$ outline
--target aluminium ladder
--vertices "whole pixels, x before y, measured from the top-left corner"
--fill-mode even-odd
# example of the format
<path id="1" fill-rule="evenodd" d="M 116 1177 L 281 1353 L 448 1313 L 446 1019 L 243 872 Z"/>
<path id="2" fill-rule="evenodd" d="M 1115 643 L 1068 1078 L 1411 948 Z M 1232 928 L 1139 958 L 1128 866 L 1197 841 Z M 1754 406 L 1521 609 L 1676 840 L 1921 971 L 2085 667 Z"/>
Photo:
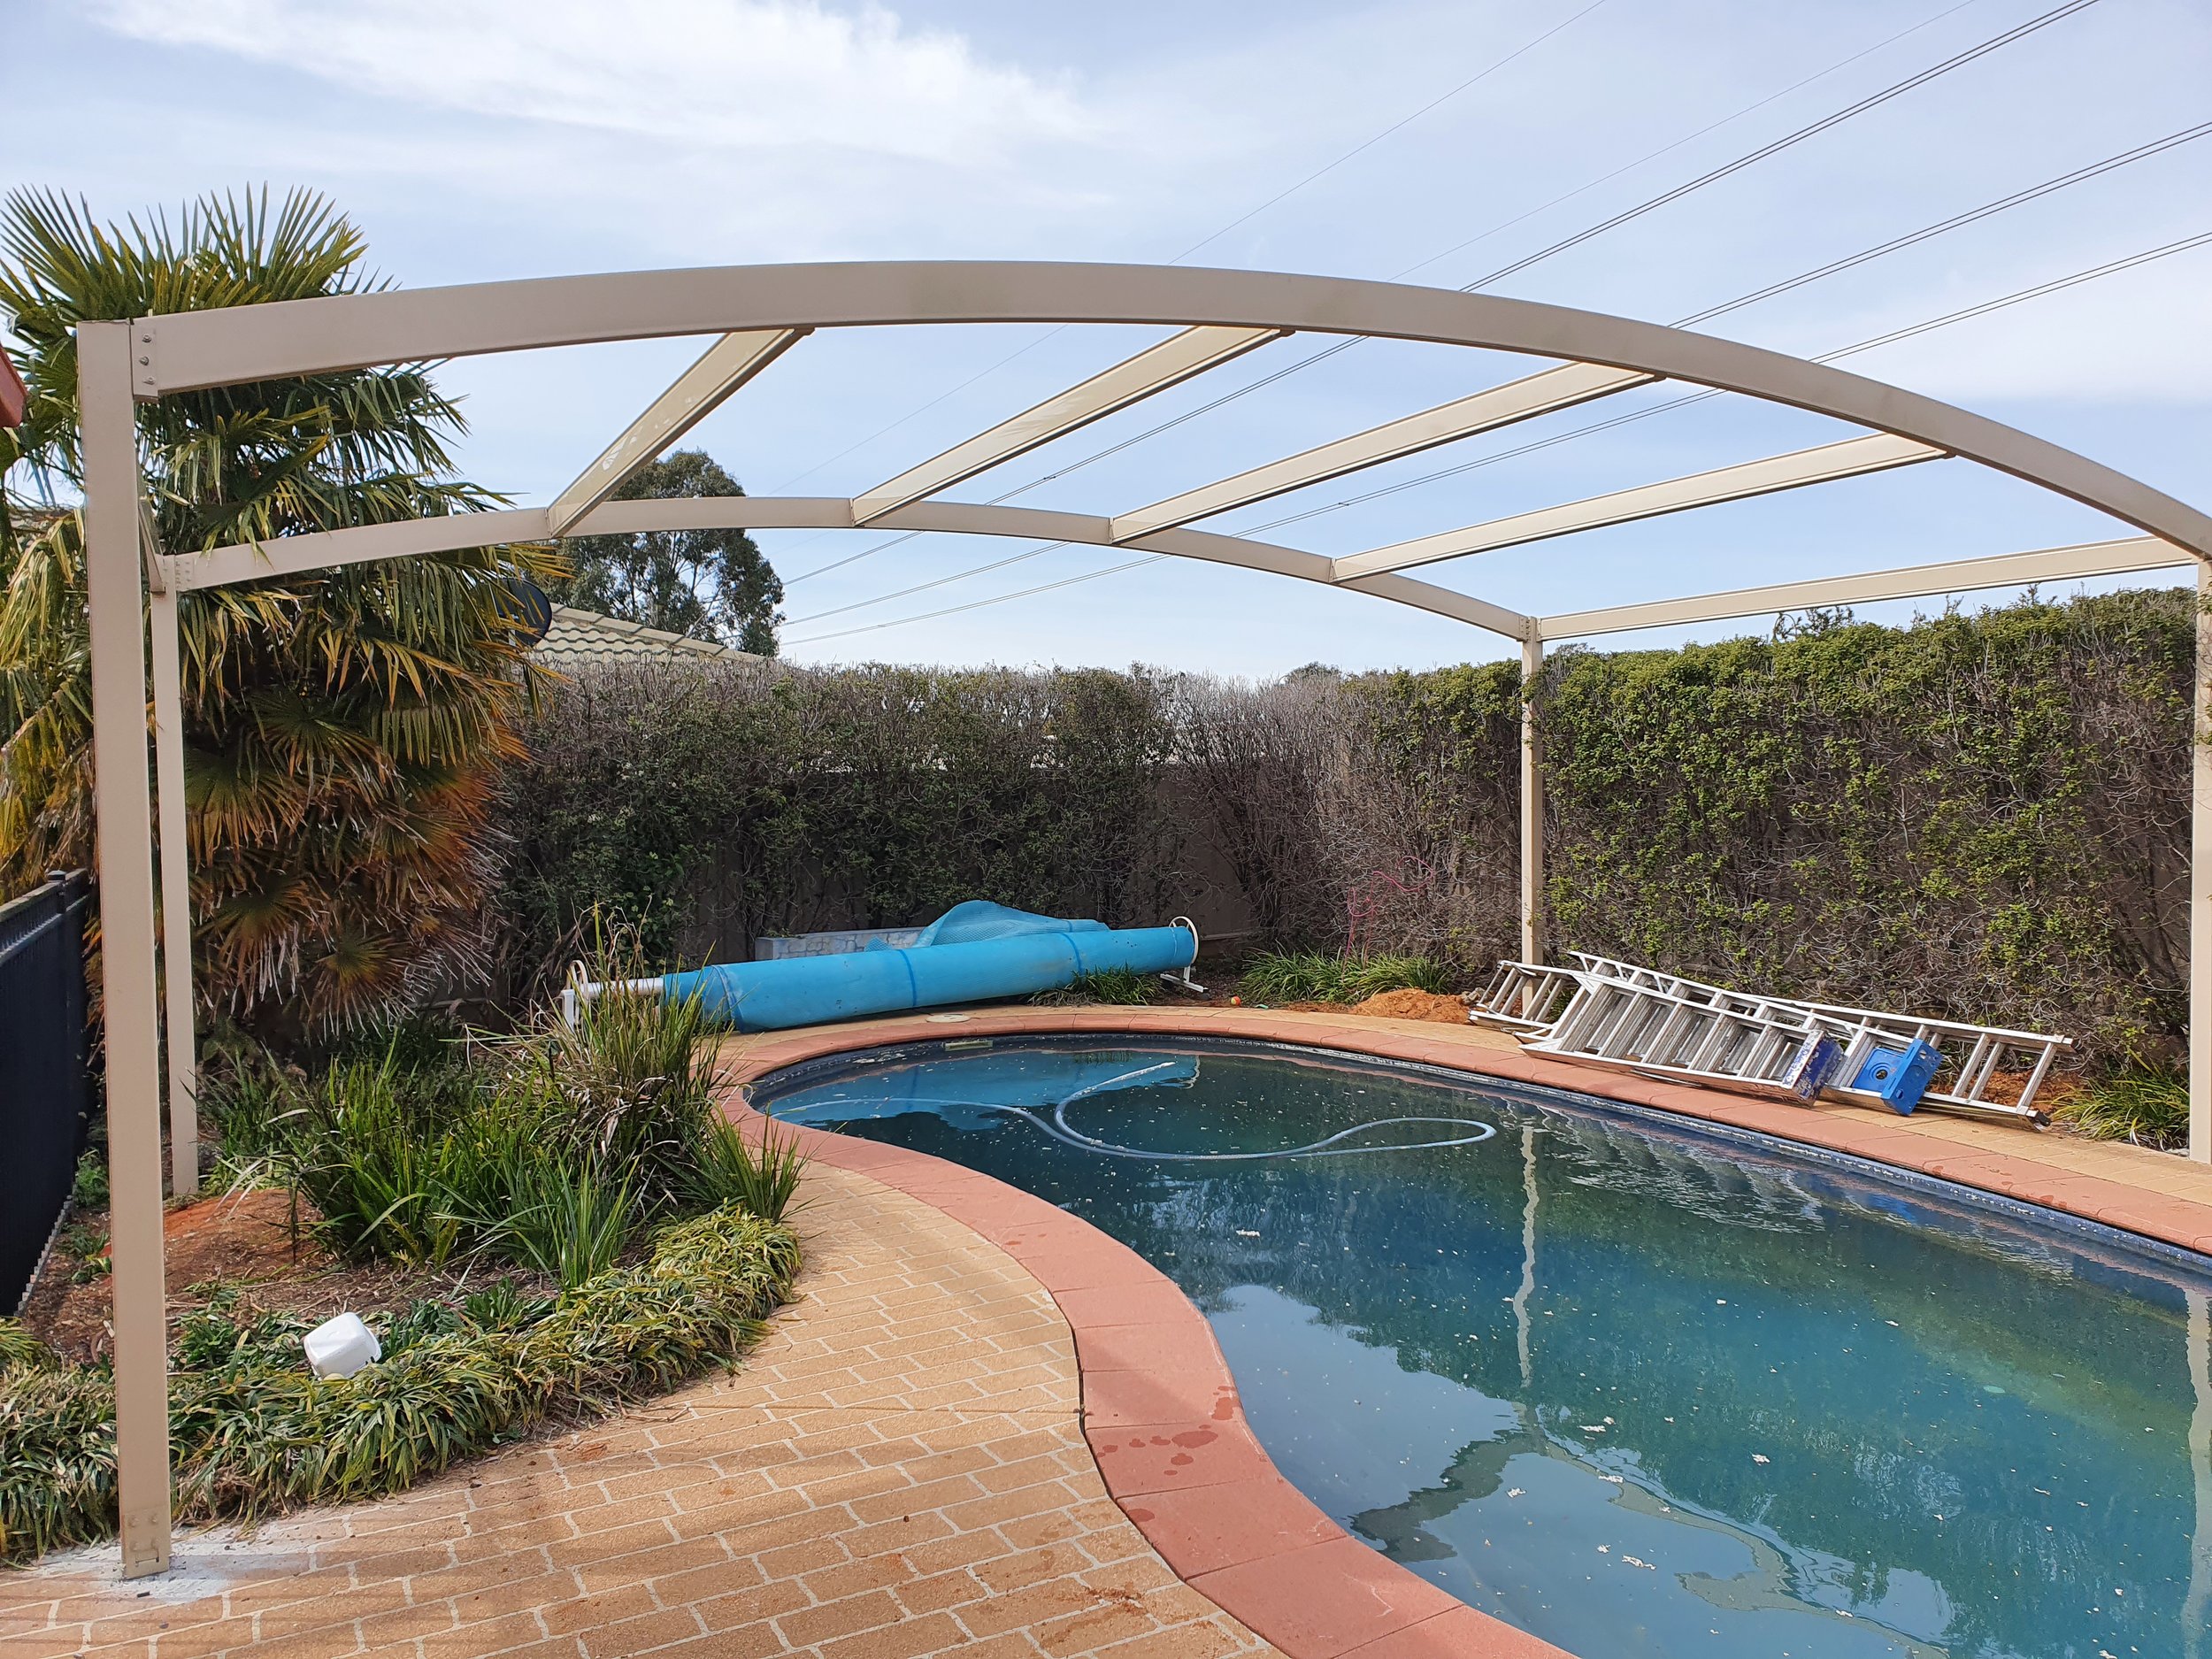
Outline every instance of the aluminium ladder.
<path id="1" fill-rule="evenodd" d="M 1463 1000 L 1470 1006 L 1470 1022 L 1513 1032 L 1540 1032 L 1554 1024 L 1578 987 L 1581 977 L 1573 969 L 1502 959 L 1491 984 L 1480 993 L 1467 993 Z"/>
<path id="2" fill-rule="evenodd" d="M 1519 1034 L 1531 1053 L 1672 1080 L 1715 1086 L 1808 1105 L 1818 1096 L 1843 1064 L 1847 1036 L 1833 1023 L 1787 1001 L 1751 996 L 1691 984 L 1656 983 L 1586 971 L 1578 975 L 1578 988 L 1549 1028 Z"/>
<path id="3" fill-rule="evenodd" d="M 1906 1061 L 1941 1069 L 1910 1107 L 2015 1124 L 2047 1123 L 2034 1099 L 2070 1038 L 1832 1004 L 1749 994 L 1576 950 L 1574 969 L 1503 959 L 1487 989 L 1467 998 L 1470 1021 L 1509 1031 L 1535 1053 L 1639 1073 L 1812 1102 L 1804 1085 L 1818 1072 L 1817 1095 L 1854 1106 L 1901 1106 L 1882 1086 Z M 2016 1100 L 1993 1100 L 2003 1062 L 2027 1074 Z M 1834 1045 L 1834 1059 L 1823 1069 L 1816 1030 Z"/>
<path id="4" fill-rule="evenodd" d="M 1978 1025 L 1964 1020 L 1936 1020 L 1828 1002 L 1803 1002 L 1792 997 L 1787 1005 L 1825 1021 L 1847 1038 L 1842 1064 L 1823 1094 L 1853 1107 L 1890 1104 L 1877 1090 L 1857 1083 L 1877 1050 L 1904 1054 L 1917 1043 L 1936 1048 L 1947 1064 L 1917 1102 L 1930 1110 L 2012 1124 L 2043 1124 L 2049 1119 L 2034 1103 L 2062 1048 L 2073 1048 L 2073 1038 Z M 1618 960 L 1572 951 L 1584 973 L 1709 998 L 1740 998 L 1743 995 Z M 1998 1065 L 2012 1061 L 2011 1071 L 2027 1071 L 2017 1101 L 1991 1100 L 1991 1088 L 1998 1086 Z M 1771 1008 L 1786 1002 L 1781 998 L 1763 998 Z"/>

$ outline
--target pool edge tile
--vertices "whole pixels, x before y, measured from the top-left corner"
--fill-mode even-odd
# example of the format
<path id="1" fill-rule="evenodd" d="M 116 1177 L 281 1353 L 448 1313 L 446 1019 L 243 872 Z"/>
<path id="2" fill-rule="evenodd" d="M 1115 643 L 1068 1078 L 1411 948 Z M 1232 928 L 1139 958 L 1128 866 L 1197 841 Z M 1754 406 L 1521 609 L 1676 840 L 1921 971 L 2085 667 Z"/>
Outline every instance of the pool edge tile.
<path id="1" fill-rule="evenodd" d="M 1345 1533 L 1334 1540 L 1201 1573 L 1189 1582 L 1217 1605 L 1298 1659 L 1339 1659 L 1437 1616 L 1455 1609 L 1487 1617 Z M 1344 1591 L 1325 1597 L 1310 1593 L 1316 1580 L 1335 1580 Z"/>
<path id="2" fill-rule="evenodd" d="M 1004 1251 L 1050 1294 L 1074 1339 L 1087 1449 L 1114 1501 L 1178 1578 L 1296 1659 L 1328 1659 L 1451 1609 L 1468 1614 L 1500 1643 L 1524 1636 L 1356 1541 L 1279 1473 L 1244 1417 L 1233 1379 L 1204 1315 L 1153 1264 L 1086 1221 L 995 1179 L 926 1154 L 792 1125 L 806 1152 L 937 1209 Z M 1187 1448 L 1193 1461 L 1187 1486 L 1100 1452 L 1101 1444 L 1125 1447 L 1143 1430 L 1145 1440 L 1218 1433 Z M 795 1045 L 741 1080 L 851 1045 L 844 1043 L 798 1056 Z M 1133 1298 L 1153 1310 L 1153 1317 L 1132 1321 L 1125 1316 Z M 989 1229 L 977 1222 L 1018 1214 L 1019 1225 Z M 1221 1572 L 1244 1575 L 1222 1580 L 1218 1595 L 1201 1580 Z M 1327 1571 L 1326 1560 L 1357 1564 L 1358 1571 Z M 730 1106 L 757 1118 L 733 1088 Z M 1356 1552 L 1315 1558 L 1315 1548 Z M 1102 1367 L 1101 1358 L 1139 1363 Z"/>

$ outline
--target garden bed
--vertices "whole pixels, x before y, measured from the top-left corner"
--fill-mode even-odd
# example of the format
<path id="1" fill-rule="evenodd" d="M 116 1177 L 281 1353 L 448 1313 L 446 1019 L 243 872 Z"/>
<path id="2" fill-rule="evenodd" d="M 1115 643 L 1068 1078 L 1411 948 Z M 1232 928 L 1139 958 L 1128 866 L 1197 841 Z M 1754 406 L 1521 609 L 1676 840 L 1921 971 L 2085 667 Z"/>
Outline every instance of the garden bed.
<path id="1" fill-rule="evenodd" d="M 261 1516 L 298 1503 L 380 1496 L 552 1424 L 576 1420 L 651 1395 L 739 1356 L 785 1296 L 800 1259 L 791 1231 L 732 1204 L 658 1229 L 639 1263 L 611 1267 L 557 1296 L 532 1295 L 513 1276 L 489 1277 L 479 1290 L 457 1299 L 419 1298 L 397 1314 L 373 1316 L 383 1357 L 348 1378 L 315 1378 L 300 1348 L 307 1317 L 258 1309 L 238 1292 L 219 1293 L 179 1322 L 170 1391 L 170 1434 L 178 1518 L 186 1524 Z M 17 1560 L 113 1535 L 117 1522 L 113 1379 L 106 1363 L 69 1363 L 12 1322 L 0 1322 L 0 1559 Z"/>
<path id="2" fill-rule="evenodd" d="M 391 1316 L 422 1298 L 457 1301 L 488 1279 L 482 1265 L 469 1263 L 445 1272 L 386 1260 L 347 1261 L 324 1242 L 314 1206 L 278 1187 L 205 1196 L 167 1210 L 164 1225 L 169 1319 L 173 1337 L 181 1323 L 217 1298 L 234 1299 L 259 1312 L 295 1315 L 314 1323 L 342 1311 Z M 84 1364 L 111 1355 L 111 1294 L 104 1258 L 108 1227 L 105 1211 L 79 1211 L 29 1292 L 20 1320 L 26 1331 L 65 1361 Z M 501 1272 L 530 1294 L 551 1294 L 559 1286 L 549 1276 L 506 1268 Z"/>
<path id="3" fill-rule="evenodd" d="M 380 1048 L 332 1056 L 315 1078 L 263 1058 L 239 1064 L 203 1086 L 227 1194 L 171 1210 L 165 1217 L 175 1513 L 187 1523 L 258 1517 L 296 1503 L 378 1496 L 530 1433 L 658 1394 L 741 1354 L 787 1293 L 800 1258 L 795 1236 L 781 1224 L 802 1165 L 787 1146 L 746 1141 L 718 1112 L 719 1069 L 698 1005 L 619 994 L 597 1000 L 572 1027 L 551 1018 L 514 1036 L 418 1042 L 393 1032 Z M 117 1514 L 114 1404 L 104 1218 L 92 1211 L 65 1230 L 28 1323 L 0 1320 L 0 1561 L 111 1536 Z M 382 1352 L 350 1377 L 319 1378 L 307 1365 L 302 1338 L 340 1310 L 364 1317 Z"/>

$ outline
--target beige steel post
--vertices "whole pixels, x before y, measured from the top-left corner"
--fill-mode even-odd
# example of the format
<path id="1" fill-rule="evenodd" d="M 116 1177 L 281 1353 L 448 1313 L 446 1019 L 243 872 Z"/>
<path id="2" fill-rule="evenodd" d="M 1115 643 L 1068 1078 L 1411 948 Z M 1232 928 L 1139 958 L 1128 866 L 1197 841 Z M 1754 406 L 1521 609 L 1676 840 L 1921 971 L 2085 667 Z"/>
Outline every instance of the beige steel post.
<path id="1" fill-rule="evenodd" d="M 147 735 L 147 688 L 138 469 L 134 408 L 133 324 L 91 321 L 77 327 L 87 566 L 111 1189 L 111 1239 L 122 1571 L 127 1578 L 164 1571 L 170 1563 L 171 1526 L 154 900 Z"/>
<path id="2" fill-rule="evenodd" d="M 1520 959 L 1535 964 L 1544 962 L 1544 783 L 1540 742 L 1537 725 L 1536 696 L 1543 666 L 1544 647 L 1541 634 L 1532 625 L 1522 637 L 1522 657 L 1520 870 Z"/>
<path id="3" fill-rule="evenodd" d="M 2187 1152 L 2192 1160 L 2212 1163 L 2212 564 L 2197 560 L 2194 705 L 2192 726 L 2192 826 L 2190 872 L 2188 1057 L 2190 1115 Z"/>
<path id="4" fill-rule="evenodd" d="M 165 580 L 150 594 L 149 604 L 158 834 L 161 967 L 164 999 L 172 1192 L 182 1197 L 198 1188 L 195 1003 L 182 732 L 179 596 Z"/>

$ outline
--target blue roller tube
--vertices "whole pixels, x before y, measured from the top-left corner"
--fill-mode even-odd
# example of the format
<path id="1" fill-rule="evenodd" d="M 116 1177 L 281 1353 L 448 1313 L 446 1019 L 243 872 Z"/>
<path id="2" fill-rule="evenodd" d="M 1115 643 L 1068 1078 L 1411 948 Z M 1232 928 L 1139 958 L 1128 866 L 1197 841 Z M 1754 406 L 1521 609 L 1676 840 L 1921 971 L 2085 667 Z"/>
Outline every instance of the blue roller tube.
<path id="1" fill-rule="evenodd" d="M 662 994 L 673 1002 L 698 995 L 710 1018 L 742 1033 L 782 1029 L 928 1007 L 1018 996 L 1066 987 L 1083 974 L 1118 969 L 1143 973 L 1175 972 L 1195 960 L 1196 937 L 1186 927 L 1041 933 L 964 942 L 726 964 L 663 977 Z"/>

